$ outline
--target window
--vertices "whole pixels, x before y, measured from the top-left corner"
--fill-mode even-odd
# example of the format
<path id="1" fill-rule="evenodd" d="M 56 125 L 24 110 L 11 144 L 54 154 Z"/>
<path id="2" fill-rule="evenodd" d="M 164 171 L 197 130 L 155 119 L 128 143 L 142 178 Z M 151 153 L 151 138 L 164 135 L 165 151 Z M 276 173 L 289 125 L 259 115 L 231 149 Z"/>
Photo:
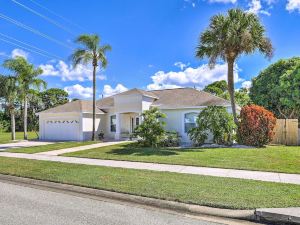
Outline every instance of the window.
<path id="1" fill-rule="evenodd" d="M 139 117 L 136 117 L 136 124 L 134 125 L 139 126 L 140 125 L 140 121 Z"/>
<path id="2" fill-rule="evenodd" d="M 116 132 L 116 115 L 112 115 L 110 118 L 110 131 L 112 132 Z"/>
<path id="3" fill-rule="evenodd" d="M 192 112 L 190 113 L 186 113 L 184 116 L 184 130 L 186 134 L 191 128 L 197 127 L 196 126 L 196 122 L 198 114 L 199 113 Z"/>

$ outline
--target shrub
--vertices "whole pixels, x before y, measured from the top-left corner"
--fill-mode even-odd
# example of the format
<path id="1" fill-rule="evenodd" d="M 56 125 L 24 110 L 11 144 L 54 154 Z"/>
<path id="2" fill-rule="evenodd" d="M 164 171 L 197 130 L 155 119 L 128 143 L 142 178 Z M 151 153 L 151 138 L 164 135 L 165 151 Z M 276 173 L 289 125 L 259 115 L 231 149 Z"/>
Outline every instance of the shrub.
<path id="1" fill-rule="evenodd" d="M 235 135 L 234 135 L 236 127 L 235 122 L 234 124 L 233 116 L 227 112 L 226 108 L 221 106 L 209 106 L 200 112 L 196 123 L 197 123 L 196 127 L 189 130 L 188 133 L 190 138 L 195 145 L 202 145 L 207 139 L 210 132 L 213 136 L 213 142 L 219 144 L 223 144 L 230 145 L 233 143 Z"/>
<path id="2" fill-rule="evenodd" d="M 276 119 L 273 113 L 267 110 L 263 107 L 255 105 L 251 105 L 243 107 L 240 113 L 240 123 L 238 129 L 238 142 L 242 144 L 261 147 L 271 142 L 274 135 L 273 130 L 276 124 Z"/>
<path id="3" fill-rule="evenodd" d="M 164 130 L 165 122 L 160 119 L 162 119 L 166 117 L 166 115 L 158 110 L 157 108 L 152 108 L 149 110 L 147 110 L 142 113 L 143 120 L 141 124 L 137 126 L 134 132 L 134 136 L 141 138 L 140 142 L 145 146 L 147 146 L 158 147 L 159 144 L 163 138 L 165 134 L 165 128 Z"/>
<path id="4" fill-rule="evenodd" d="M 179 132 L 173 131 L 170 131 L 166 132 L 163 138 L 159 144 L 160 146 L 165 147 L 178 147 L 180 144 L 180 137 L 178 133 Z"/>

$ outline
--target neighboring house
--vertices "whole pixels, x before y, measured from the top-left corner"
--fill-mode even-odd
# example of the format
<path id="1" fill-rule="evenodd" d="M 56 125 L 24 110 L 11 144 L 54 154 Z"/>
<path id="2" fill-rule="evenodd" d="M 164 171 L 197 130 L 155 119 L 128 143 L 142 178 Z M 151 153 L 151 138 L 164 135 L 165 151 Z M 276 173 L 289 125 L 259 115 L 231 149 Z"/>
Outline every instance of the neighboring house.
<path id="1" fill-rule="evenodd" d="M 108 97 L 98 100 L 96 104 L 96 127 L 97 133 L 104 132 L 104 137 L 119 140 L 128 138 L 135 128 L 142 122 L 141 113 L 151 107 L 156 107 L 166 114 L 166 130 L 177 131 L 182 138 L 182 142 L 190 142 L 187 132 L 190 128 L 195 126 L 196 118 L 199 113 L 203 108 L 211 105 L 215 105 L 227 107 L 229 112 L 231 112 L 230 102 L 208 93 L 191 88 L 179 88 L 175 89 L 170 89 L 150 91 L 146 91 L 138 89 L 133 89 Z M 92 131 L 92 101 L 81 100 L 77 100 L 39 113 L 40 139 L 47 140 L 72 140 L 81 141 L 91 139 Z"/>

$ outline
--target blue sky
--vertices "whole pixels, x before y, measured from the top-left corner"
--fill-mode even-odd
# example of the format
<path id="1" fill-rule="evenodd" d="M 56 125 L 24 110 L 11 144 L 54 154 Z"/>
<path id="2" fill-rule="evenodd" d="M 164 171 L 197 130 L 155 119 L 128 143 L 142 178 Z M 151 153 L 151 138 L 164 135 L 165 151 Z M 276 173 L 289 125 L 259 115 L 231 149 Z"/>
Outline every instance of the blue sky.
<path id="1" fill-rule="evenodd" d="M 97 95 L 109 95 L 132 88 L 154 89 L 193 86 L 201 88 L 214 81 L 226 78 L 226 66 L 220 61 L 212 71 L 207 66 L 207 60 L 197 60 L 194 55 L 199 35 L 208 25 L 210 17 L 218 13 L 224 13 L 230 8 L 239 7 L 257 14 L 265 26 L 275 48 L 275 54 L 271 62 L 258 54 L 242 57 L 237 61 L 236 78 L 236 88 L 249 85 L 249 81 L 268 65 L 278 59 L 299 56 L 300 48 L 300 0 L 109 0 L 64 0 L 0 0 L 0 64 L 5 58 L 20 55 L 26 56 L 29 61 L 44 69 L 43 77 L 48 83 L 48 87 L 58 87 L 67 90 L 71 97 L 84 98 L 90 98 L 92 92 L 91 73 L 91 68 L 83 66 L 73 69 L 68 58 L 76 46 L 73 41 L 80 33 L 96 33 L 100 35 L 103 43 L 111 44 L 113 50 L 107 54 L 109 64 L 106 70 L 98 71 L 97 82 Z M 8 73 L 1 68 L 0 73 Z"/>

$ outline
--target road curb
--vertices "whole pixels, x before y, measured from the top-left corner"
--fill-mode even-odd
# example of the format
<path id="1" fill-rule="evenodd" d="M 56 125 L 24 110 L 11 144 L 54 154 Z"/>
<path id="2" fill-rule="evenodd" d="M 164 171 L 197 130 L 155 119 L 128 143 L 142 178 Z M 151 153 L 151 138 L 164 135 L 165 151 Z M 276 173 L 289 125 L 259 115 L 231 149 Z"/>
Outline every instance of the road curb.
<path id="1" fill-rule="evenodd" d="M 256 210 L 237 210 L 216 208 L 204 206 L 189 204 L 181 203 L 173 201 L 163 200 L 151 198 L 132 195 L 128 194 L 96 189 L 66 184 L 52 182 L 33 179 L 15 176 L 8 175 L 4 175 L 0 174 L 0 180 L 8 181 L 18 183 L 37 186 L 62 191 L 88 195 L 109 199 L 137 204 L 147 206 L 164 209 L 170 210 L 182 213 L 188 213 L 198 215 L 204 215 L 220 217 L 235 219 L 240 219 L 254 221 L 255 217 L 254 212 Z"/>

